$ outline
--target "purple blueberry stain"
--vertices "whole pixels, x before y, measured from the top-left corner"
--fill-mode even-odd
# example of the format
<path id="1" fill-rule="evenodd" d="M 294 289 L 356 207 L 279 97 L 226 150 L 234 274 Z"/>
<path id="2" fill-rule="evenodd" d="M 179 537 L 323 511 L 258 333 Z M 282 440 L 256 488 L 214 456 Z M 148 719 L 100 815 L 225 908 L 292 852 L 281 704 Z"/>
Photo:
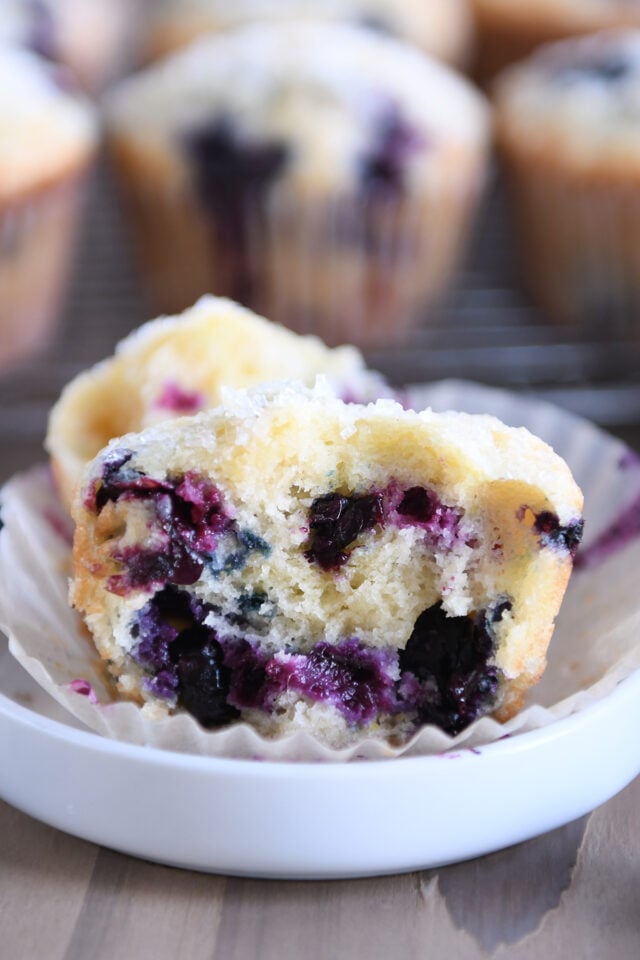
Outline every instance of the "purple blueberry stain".
<path id="1" fill-rule="evenodd" d="M 26 5 L 30 18 L 30 29 L 25 44 L 36 53 L 50 60 L 56 60 L 57 46 L 55 36 L 55 21 L 52 11 L 44 0 L 26 0 Z"/>
<path id="2" fill-rule="evenodd" d="M 171 702 L 175 701 L 207 728 L 223 726 L 238 716 L 237 711 L 228 703 L 229 683 L 229 672 L 224 664 L 223 653 L 214 630 L 206 625 L 204 621 L 213 608 L 185 592 L 168 587 L 155 595 L 137 614 L 131 628 L 131 636 L 135 640 L 131 656 L 150 674 L 145 680 L 146 689 L 160 698 Z"/>
<path id="3" fill-rule="evenodd" d="M 256 645 L 244 638 L 234 639 L 225 642 L 224 660 L 232 678 L 229 700 L 233 707 L 240 709 L 259 709 L 265 711 L 270 710 L 276 691 L 273 684 L 268 683 L 266 668 L 269 657 L 261 653 Z"/>
<path id="4" fill-rule="evenodd" d="M 68 688 L 74 692 L 82 696 L 87 697 L 88 701 L 94 705 L 99 703 L 99 700 L 91 683 L 85 679 L 78 678 L 73 680 L 68 683 Z"/>
<path id="5" fill-rule="evenodd" d="M 212 608 L 186 592 L 172 587 L 166 587 L 155 594 L 136 614 L 130 630 L 134 645 L 132 649 L 132 657 L 143 667 L 153 673 L 172 669 L 172 662 L 169 653 L 169 646 L 178 636 L 182 627 L 204 622 Z"/>
<path id="6" fill-rule="evenodd" d="M 368 194 L 397 198 L 402 196 L 405 190 L 407 167 L 410 160 L 425 147 L 426 143 L 424 138 L 401 112 L 395 104 L 389 104 L 382 113 L 375 131 L 373 144 L 360 160 L 360 182 L 363 190 Z"/>
<path id="7" fill-rule="evenodd" d="M 186 389 L 174 381 L 168 381 L 163 387 L 161 392 L 152 405 L 159 410 L 164 410 L 183 415 L 193 414 L 207 407 L 208 403 L 207 397 L 201 392 Z"/>
<path id="8" fill-rule="evenodd" d="M 310 702 L 332 705 L 352 727 L 366 727 L 382 715 L 406 714 L 419 726 L 431 722 L 451 734 L 458 733 L 479 716 L 492 709 L 501 673 L 492 662 L 496 643 L 495 626 L 512 607 L 509 597 L 500 597 L 487 609 L 471 617 L 447 617 L 439 603 L 424 611 L 418 619 L 405 650 L 369 648 L 354 637 L 333 644 L 320 640 L 306 653 L 268 655 L 254 639 L 223 635 L 205 622 L 214 608 L 183 591 L 167 586 L 138 612 L 131 629 L 133 659 L 146 670 L 145 689 L 172 704 L 178 704 L 207 728 L 220 728 L 240 718 L 245 708 L 271 712 L 283 694 L 293 690 Z"/>
<path id="9" fill-rule="evenodd" d="M 636 469 L 640 468 L 640 453 L 634 449 L 626 448 L 621 455 L 619 461 L 619 468 L 622 470 Z"/>
<path id="10" fill-rule="evenodd" d="M 314 499 L 309 512 L 307 529 L 310 533 L 305 549 L 305 557 L 326 571 L 339 570 L 348 560 L 352 549 L 358 538 L 367 531 L 391 522 L 400 528 L 412 526 L 422 530 L 426 542 L 434 550 L 450 550 L 462 543 L 473 547 L 474 541 L 470 530 L 463 526 L 464 511 L 460 508 L 444 504 L 433 490 L 418 486 L 403 490 L 393 481 L 384 491 L 356 494 L 329 493 Z"/>
<path id="11" fill-rule="evenodd" d="M 317 564 L 325 571 L 336 570 L 345 564 L 349 558 L 348 548 L 365 532 L 372 529 L 383 522 L 383 495 L 379 493 L 356 495 L 344 495 L 337 493 L 330 493 L 314 499 L 310 508 L 308 525 L 310 533 L 305 555 L 308 560 Z"/>
<path id="12" fill-rule="evenodd" d="M 132 451 L 115 450 L 103 462 L 102 478 L 91 486 L 85 500 L 87 507 L 99 514 L 109 502 L 136 501 L 145 505 L 149 513 L 147 524 L 149 531 L 147 539 L 140 544 L 114 548 L 111 557 L 123 567 L 122 571 L 109 578 L 106 589 L 119 595 L 126 595 L 131 591 L 157 589 L 167 583 L 190 585 L 200 579 L 208 559 L 214 555 L 222 538 L 235 529 L 235 522 L 224 508 L 221 492 L 214 484 L 192 471 L 178 477 L 159 480 L 150 477 L 131 466 Z"/>
<path id="13" fill-rule="evenodd" d="M 195 186 L 205 209 L 211 218 L 212 228 L 218 240 L 216 256 L 226 280 L 226 289 L 220 291 L 244 303 L 250 303 L 259 289 L 260 279 L 249 252 L 249 232 L 253 223 L 262 216 L 262 199 L 276 180 L 285 173 L 290 157 L 289 147 L 283 142 L 253 141 L 243 137 L 229 116 L 218 116 L 213 121 L 188 131 L 183 137 L 183 145 L 193 165 Z"/>
<path id="14" fill-rule="evenodd" d="M 468 542 L 468 535 L 463 532 L 461 525 L 464 513 L 461 509 L 444 504 L 432 490 L 417 486 L 406 490 L 396 508 L 398 526 L 412 525 L 422 528 L 429 543 L 436 549 L 450 549 L 461 541 Z"/>
<path id="15" fill-rule="evenodd" d="M 584 569 L 596 567 L 613 555 L 630 544 L 640 536 L 640 493 L 618 515 L 589 546 L 580 549 L 575 558 L 574 569 Z"/>
<path id="16" fill-rule="evenodd" d="M 293 655 L 287 658 L 274 657 L 267 665 L 266 672 L 276 694 L 282 690 L 295 690 L 312 701 L 331 704 L 339 710 L 351 725 L 365 725 L 374 721 L 379 714 L 393 712 L 396 708 L 395 685 L 392 674 L 397 661 L 397 651 L 387 649 L 379 650 L 366 647 L 353 637 L 335 645 L 324 642 L 317 643 L 307 655 Z"/>

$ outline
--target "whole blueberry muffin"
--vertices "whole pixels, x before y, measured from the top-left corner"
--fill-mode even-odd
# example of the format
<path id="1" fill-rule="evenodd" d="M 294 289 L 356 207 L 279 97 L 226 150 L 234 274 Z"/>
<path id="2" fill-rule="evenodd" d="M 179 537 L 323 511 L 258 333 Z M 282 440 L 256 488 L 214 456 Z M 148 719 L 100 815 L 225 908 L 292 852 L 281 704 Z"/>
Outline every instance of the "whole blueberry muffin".
<path id="1" fill-rule="evenodd" d="M 486 713 L 505 720 L 520 707 L 525 692 L 544 670 L 546 651 L 582 531 L 582 497 L 565 463 L 527 430 L 508 428 L 492 417 L 407 411 L 389 399 L 367 406 L 348 404 L 321 392 L 283 384 L 276 390 L 229 393 L 224 406 L 115 440 L 87 467 L 72 510 L 76 524 L 72 597 L 125 696 L 139 700 L 150 718 L 186 710 L 208 729 L 245 721 L 270 738 L 303 728 L 336 749 L 367 735 L 402 743 L 426 723 L 455 734 Z"/>
<path id="2" fill-rule="evenodd" d="M 357 23 L 414 43 L 426 53 L 456 66 L 463 66 L 468 60 L 471 44 L 471 17 L 468 0 L 344 0 L 238 0 L 234 4 L 223 0 L 161 0 L 154 5 L 146 32 L 145 50 L 148 57 L 157 58 L 186 45 L 203 34 L 217 32 L 258 21 L 279 21 L 295 19 L 326 19 Z"/>
<path id="3" fill-rule="evenodd" d="M 496 83 L 496 125 L 498 138 L 509 176 L 516 223 L 520 234 L 523 268 L 533 297 L 552 317 L 564 322 L 575 323 L 608 336 L 637 336 L 640 326 L 640 31 L 623 31 L 564 41 L 541 49 L 531 59 L 504 72 Z"/>
<path id="4" fill-rule="evenodd" d="M 471 0 L 476 23 L 477 43 L 477 71 L 482 80 L 490 78 L 507 65 L 530 55 L 536 47 L 548 42 L 609 29 L 640 26 L 640 5 L 633 0 L 516 0 Z"/>
<path id="5" fill-rule="evenodd" d="M 319 374 L 345 400 L 366 402 L 392 392 L 381 376 L 367 369 L 361 356 L 353 346 L 330 349 L 314 336 L 301 337 L 227 300 L 208 296 L 180 316 L 159 318 L 140 327 L 116 347 L 115 355 L 74 378 L 66 387 L 50 415 L 46 444 L 63 501 L 69 507 L 84 467 L 116 436 L 140 430 L 165 419 L 189 415 L 220 404 L 225 387 L 241 388 L 293 378 L 312 387 Z"/>
<path id="6" fill-rule="evenodd" d="M 484 178 L 489 132 L 486 102 L 463 79 L 406 45 L 357 27 L 313 22 L 250 26 L 201 41 L 122 84 L 107 100 L 111 150 L 130 210 L 148 286 L 158 312 L 178 312 L 206 291 L 228 296 L 298 331 L 318 333 L 330 344 L 383 345 L 403 338 L 450 284 Z"/>
<path id="7" fill-rule="evenodd" d="M 122 63 L 122 55 L 128 33 L 135 15 L 138 0 L 0 0 L 0 39 L 19 43 L 50 59 L 68 65 L 83 87 L 95 91 L 103 87 Z"/>
<path id="8" fill-rule="evenodd" d="M 0 42 L 0 368 L 7 367 L 42 349 L 50 340 L 64 297 L 72 257 L 83 176 L 95 153 L 97 137 L 97 120 L 93 107 L 72 89 L 65 71 L 28 50 Z"/>

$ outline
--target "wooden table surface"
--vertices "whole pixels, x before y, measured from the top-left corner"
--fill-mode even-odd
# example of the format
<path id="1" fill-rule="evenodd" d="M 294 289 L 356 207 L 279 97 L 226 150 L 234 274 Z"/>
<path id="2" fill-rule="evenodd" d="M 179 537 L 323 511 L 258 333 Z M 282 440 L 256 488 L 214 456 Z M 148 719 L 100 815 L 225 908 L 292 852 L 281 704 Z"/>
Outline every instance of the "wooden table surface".
<path id="1" fill-rule="evenodd" d="M 637 960 L 640 956 L 640 778 L 587 818 L 513 848 L 474 861 L 409 875 L 352 881 L 290 882 L 222 878 L 146 863 L 63 834 L 0 802 L 0 960 L 146 960 L 257 960 L 342 959 L 357 960 L 470 960 L 490 956 L 529 960 Z M 103 203 L 100 217 L 90 217 L 84 256 L 66 325 L 49 355 L 26 368 L 0 378 L 0 480 L 39 460 L 47 409 L 64 382 L 80 368 L 110 352 L 115 340 L 145 316 L 130 264 L 123 253 L 115 209 Z M 633 408 L 616 407 L 621 395 L 606 394 L 621 415 L 617 431 L 640 450 L 640 410 L 634 423 Z M 429 361 L 427 340 L 422 353 L 412 351 L 410 378 Z M 582 391 L 580 403 L 592 403 L 589 391 Z M 456 354 L 448 350 L 448 362 L 455 368 Z"/>

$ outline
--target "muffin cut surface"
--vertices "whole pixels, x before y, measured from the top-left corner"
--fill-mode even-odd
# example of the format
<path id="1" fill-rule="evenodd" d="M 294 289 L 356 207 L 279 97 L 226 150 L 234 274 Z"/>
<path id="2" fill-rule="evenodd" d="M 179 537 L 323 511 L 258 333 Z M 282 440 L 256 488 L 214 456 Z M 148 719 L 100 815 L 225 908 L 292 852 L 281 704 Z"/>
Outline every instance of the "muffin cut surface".
<path id="1" fill-rule="evenodd" d="M 125 695 L 141 699 L 151 716 L 184 709 L 212 729 L 243 719 L 269 737 L 304 728 L 332 747 L 344 746 L 367 734 L 402 742 L 427 722 L 455 734 L 482 714 L 510 717 L 544 668 L 545 654 L 582 530 L 581 495 L 563 461 L 527 431 L 510 429 L 490 417 L 405 411 L 389 400 L 365 408 L 289 385 L 277 392 L 231 394 L 225 407 L 116 440 L 89 467 L 76 501 L 75 578 L 71 594 Z"/>

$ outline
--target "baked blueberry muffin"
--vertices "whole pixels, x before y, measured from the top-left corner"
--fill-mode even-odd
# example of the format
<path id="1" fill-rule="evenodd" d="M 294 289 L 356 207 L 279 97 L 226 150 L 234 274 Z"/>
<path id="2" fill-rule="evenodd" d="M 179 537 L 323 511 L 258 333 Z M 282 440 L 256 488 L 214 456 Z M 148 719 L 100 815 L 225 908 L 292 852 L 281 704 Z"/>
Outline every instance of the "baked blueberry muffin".
<path id="1" fill-rule="evenodd" d="M 85 88 L 95 91 L 101 88 L 121 64 L 123 49 L 139 0 L 0 0 L 0 39 L 21 44 L 50 59 L 67 65 Z"/>
<path id="2" fill-rule="evenodd" d="M 321 374 L 342 399 L 366 402 L 392 392 L 381 376 L 367 369 L 358 350 L 349 346 L 330 349 L 315 337 L 301 337 L 260 317 L 230 301 L 208 296 L 180 316 L 159 318 L 144 325 L 118 344 L 114 356 L 77 376 L 65 389 L 51 412 L 46 443 L 63 500 L 68 507 L 84 467 L 110 440 L 123 434 L 140 430 L 168 418 L 189 415 L 220 403 L 224 387 L 239 388 L 294 378 L 311 386 Z"/>
<path id="3" fill-rule="evenodd" d="M 389 399 L 364 407 L 288 384 L 277 390 L 229 393 L 222 407 L 190 417 L 169 421 L 112 442 L 87 468 L 72 511 L 76 524 L 72 601 L 84 618 L 123 695 L 140 701 L 149 717 L 187 710 L 206 728 L 219 728 L 243 719 L 269 738 L 303 728 L 334 748 L 348 745 L 365 735 L 403 742 L 424 724 L 435 724 L 453 735 L 484 714 L 509 718 L 544 668 L 545 654 L 582 531 L 582 497 L 563 461 L 524 429 L 509 429 L 492 417 L 407 411 Z"/>
<path id="4" fill-rule="evenodd" d="M 154 5 L 147 29 L 145 48 L 148 57 L 157 58 L 188 44 L 203 34 L 222 31 L 261 20 L 270 21 L 317 18 L 357 23 L 414 43 L 426 53 L 456 66 L 467 64 L 471 45 L 471 16 L 467 0 L 373 0 L 239 0 L 232 4 L 224 0 L 161 0 Z"/>
<path id="5" fill-rule="evenodd" d="M 640 6 L 633 0 L 527 0 L 471 0 L 476 22 L 477 40 L 477 73 L 483 80 L 490 78 L 507 65 L 530 55 L 536 47 L 548 42 L 609 29 L 640 26 Z"/>
<path id="6" fill-rule="evenodd" d="M 83 175 L 96 152 L 97 122 L 93 107 L 73 90 L 66 72 L 28 50 L 0 42 L 0 368 L 10 366 L 43 348 L 51 338 L 64 296 L 72 256 Z"/>
<path id="7" fill-rule="evenodd" d="M 640 31 L 623 31 L 564 41 L 543 48 L 527 61 L 504 72 L 496 83 L 496 119 L 497 135 L 509 176 L 516 221 L 520 234 L 524 272 L 534 299 L 556 320 L 578 324 L 607 336 L 636 336 L 640 330 L 640 81 Z"/>
<path id="8" fill-rule="evenodd" d="M 148 286 L 157 312 L 179 312 L 206 291 L 228 296 L 302 333 L 317 333 L 332 345 L 349 341 L 359 346 L 378 346 L 403 339 L 450 284 L 484 178 L 489 135 L 489 113 L 483 98 L 462 79 L 409 46 L 357 27 L 313 22 L 251 26 L 203 40 L 124 83 L 107 98 L 111 150 L 129 208 Z"/>

